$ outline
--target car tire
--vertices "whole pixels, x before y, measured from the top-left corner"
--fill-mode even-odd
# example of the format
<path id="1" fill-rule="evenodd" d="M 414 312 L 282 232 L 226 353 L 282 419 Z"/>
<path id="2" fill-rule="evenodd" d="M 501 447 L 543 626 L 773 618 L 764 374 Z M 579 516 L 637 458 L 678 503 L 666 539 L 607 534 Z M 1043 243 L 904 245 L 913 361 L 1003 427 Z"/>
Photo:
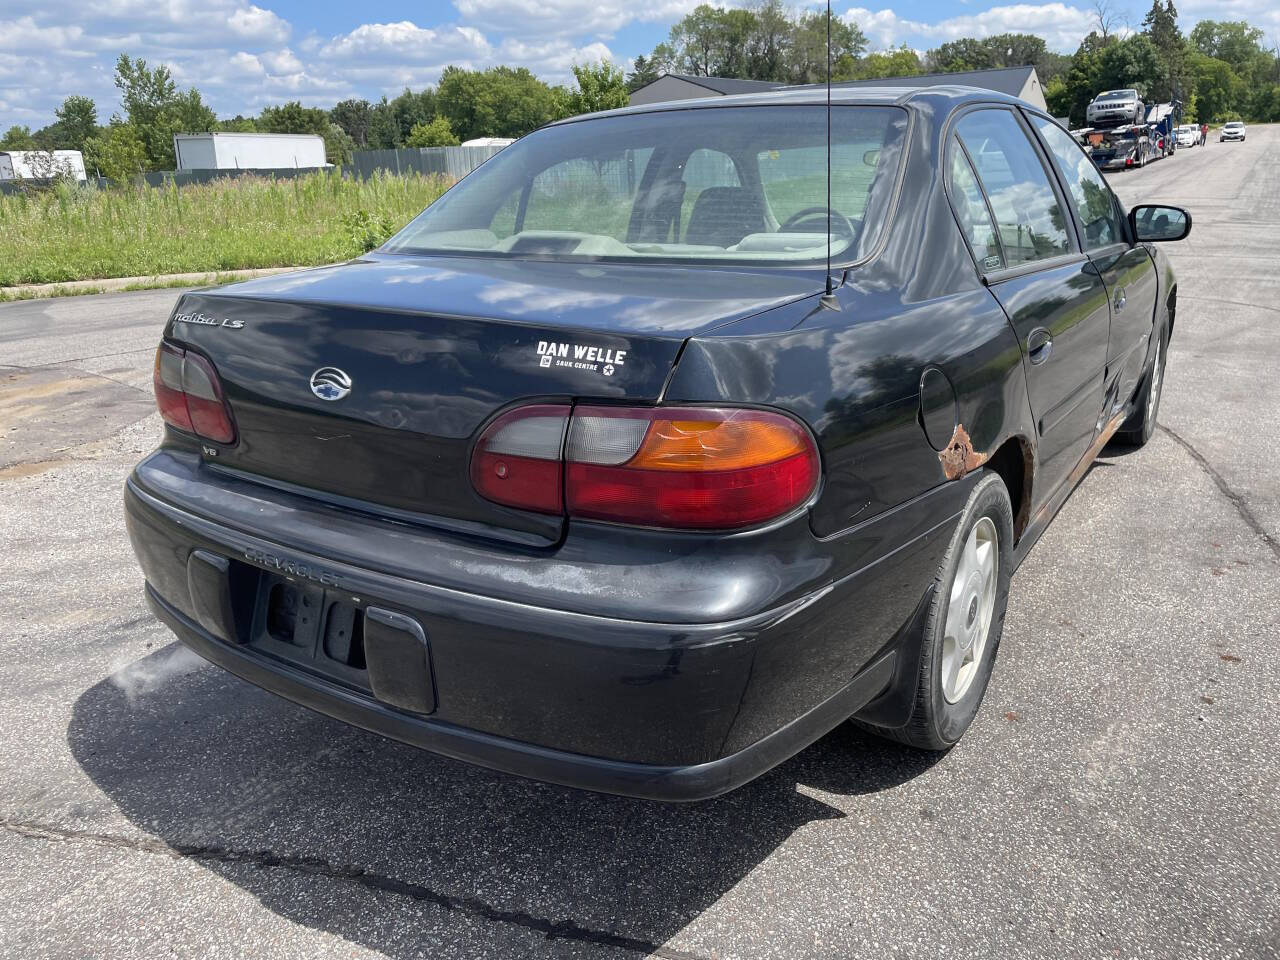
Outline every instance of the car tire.
<path id="1" fill-rule="evenodd" d="M 1139 394 L 1137 408 L 1116 433 L 1115 439 L 1126 446 L 1143 447 L 1154 433 L 1158 419 L 1159 407 L 1167 364 L 1167 354 L 1168 336 L 1162 328 L 1157 348 L 1147 369 L 1144 373 L 1143 384 Z"/>
<path id="2" fill-rule="evenodd" d="M 906 725 L 892 730 L 859 722 L 859 727 L 921 750 L 944 751 L 953 747 L 973 722 L 987 688 L 1004 625 L 1013 560 L 1014 529 L 1010 496 L 1000 475 L 987 471 L 972 491 L 935 578 L 932 597 L 925 621 L 913 711 Z"/>

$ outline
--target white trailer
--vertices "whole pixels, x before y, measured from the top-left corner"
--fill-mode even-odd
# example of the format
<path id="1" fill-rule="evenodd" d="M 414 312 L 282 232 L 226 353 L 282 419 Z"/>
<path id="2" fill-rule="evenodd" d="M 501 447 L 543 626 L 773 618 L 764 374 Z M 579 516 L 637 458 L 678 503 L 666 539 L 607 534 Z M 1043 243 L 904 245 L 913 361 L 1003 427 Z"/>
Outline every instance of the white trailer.
<path id="1" fill-rule="evenodd" d="M 324 139 L 317 135 L 299 134 L 227 133 L 175 134 L 174 143 L 178 170 L 284 169 L 321 167 L 326 165 Z"/>
<path id="2" fill-rule="evenodd" d="M 47 180 L 64 177 L 83 182 L 87 180 L 83 157 L 80 151 L 73 150 L 35 151 L 12 151 L 0 152 L 0 180 Z"/>

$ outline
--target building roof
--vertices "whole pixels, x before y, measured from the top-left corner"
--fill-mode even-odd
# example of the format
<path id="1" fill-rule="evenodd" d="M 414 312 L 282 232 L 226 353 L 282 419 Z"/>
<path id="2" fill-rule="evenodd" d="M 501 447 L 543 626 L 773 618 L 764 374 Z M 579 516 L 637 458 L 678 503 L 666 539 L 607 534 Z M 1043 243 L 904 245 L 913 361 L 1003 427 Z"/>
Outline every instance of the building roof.
<path id="1" fill-rule="evenodd" d="M 1031 65 L 959 72 L 928 74 L 903 77 L 892 77 L 853 81 L 832 85 L 841 87 L 864 86 L 917 87 L 940 85 L 967 86 L 993 90 L 1017 97 L 1021 95 L 1027 84 L 1036 75 L 1035 67 Z"/>
<path id="2" fill-rule="evenodd" d="M 1035 106 L 1044 108 L 1043 96 L 1034 65 L 982 70 L 838 82 L 832 84 L 833 91 L 875 87 L 911 89 L 932 86 L 962 86 L 996 91 L 1017 98 L 1025 98 Z M 696 76 L 681 74 L 665 74 L 653 84 L 668 76 L 706 89 L 709 95 L 728 95 L 755 94 L 773 91 L 825 89 L 825 84 L 793 85 L 778 82 Z"/>
<path id="3" fill-rule="evenodd" d="M 763 90 L 776 89 L 788 85 L 780 82 L 738 79 L 670 73 L 662 75 L 673 77 L 680 80 L 703 87 L 720 95 L 731 95 L 758 92 Z"/>

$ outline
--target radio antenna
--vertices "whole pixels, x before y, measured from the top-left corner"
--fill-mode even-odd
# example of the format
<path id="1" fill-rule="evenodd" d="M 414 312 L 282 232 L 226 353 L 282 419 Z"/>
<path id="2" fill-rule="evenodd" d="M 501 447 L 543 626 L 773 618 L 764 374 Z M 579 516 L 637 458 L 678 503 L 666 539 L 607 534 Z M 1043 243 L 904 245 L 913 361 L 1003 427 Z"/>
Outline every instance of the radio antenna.
<path id="1" fill-rule="evenodd" d="M 831 129 L 831 11 L 830 0 L 827 0 L 826 9 L 826 235 L 826 254 L 825 291 L 821 299 L 821 305 L 828 309 L 840 310 L 839 303 L 834 294 L 834 285 L 831 270 Z"/>

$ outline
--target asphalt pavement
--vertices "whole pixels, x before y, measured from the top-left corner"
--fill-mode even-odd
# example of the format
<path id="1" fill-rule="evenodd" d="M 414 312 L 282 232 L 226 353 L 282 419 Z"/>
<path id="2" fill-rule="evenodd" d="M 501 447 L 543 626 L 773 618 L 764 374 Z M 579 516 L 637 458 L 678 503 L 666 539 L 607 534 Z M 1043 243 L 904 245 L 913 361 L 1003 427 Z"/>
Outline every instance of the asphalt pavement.
<path id="1" fill-rule="evenodd" d="M 1246 143 L 1201 146 L 1111 179 L 1123 199 L 1180 202 L 1194 213 L 1193 236 L 1169 249 L 1181 282 L 1158 435 L 1140 452 L 1107 449 L 1014 578 L 1006 630 L 991 691 L 969 736 L 945 757 L 913 753 L 843 727 L 758 781 L 714 802 L 676 807 L 587 794 L 479 770 L 361 732 L 289 704 L 197 660 L 149 616 L 121 518 L 121 483 L 161 432 L 149 389 L 151 356 L 175 290 L 0 304 L 0 784 L 0 957 L 315 957 L 1049 957 L 1272 958 L 1280 956 L 1280 407 L 1280 128 L 1252 127 Z"/>

